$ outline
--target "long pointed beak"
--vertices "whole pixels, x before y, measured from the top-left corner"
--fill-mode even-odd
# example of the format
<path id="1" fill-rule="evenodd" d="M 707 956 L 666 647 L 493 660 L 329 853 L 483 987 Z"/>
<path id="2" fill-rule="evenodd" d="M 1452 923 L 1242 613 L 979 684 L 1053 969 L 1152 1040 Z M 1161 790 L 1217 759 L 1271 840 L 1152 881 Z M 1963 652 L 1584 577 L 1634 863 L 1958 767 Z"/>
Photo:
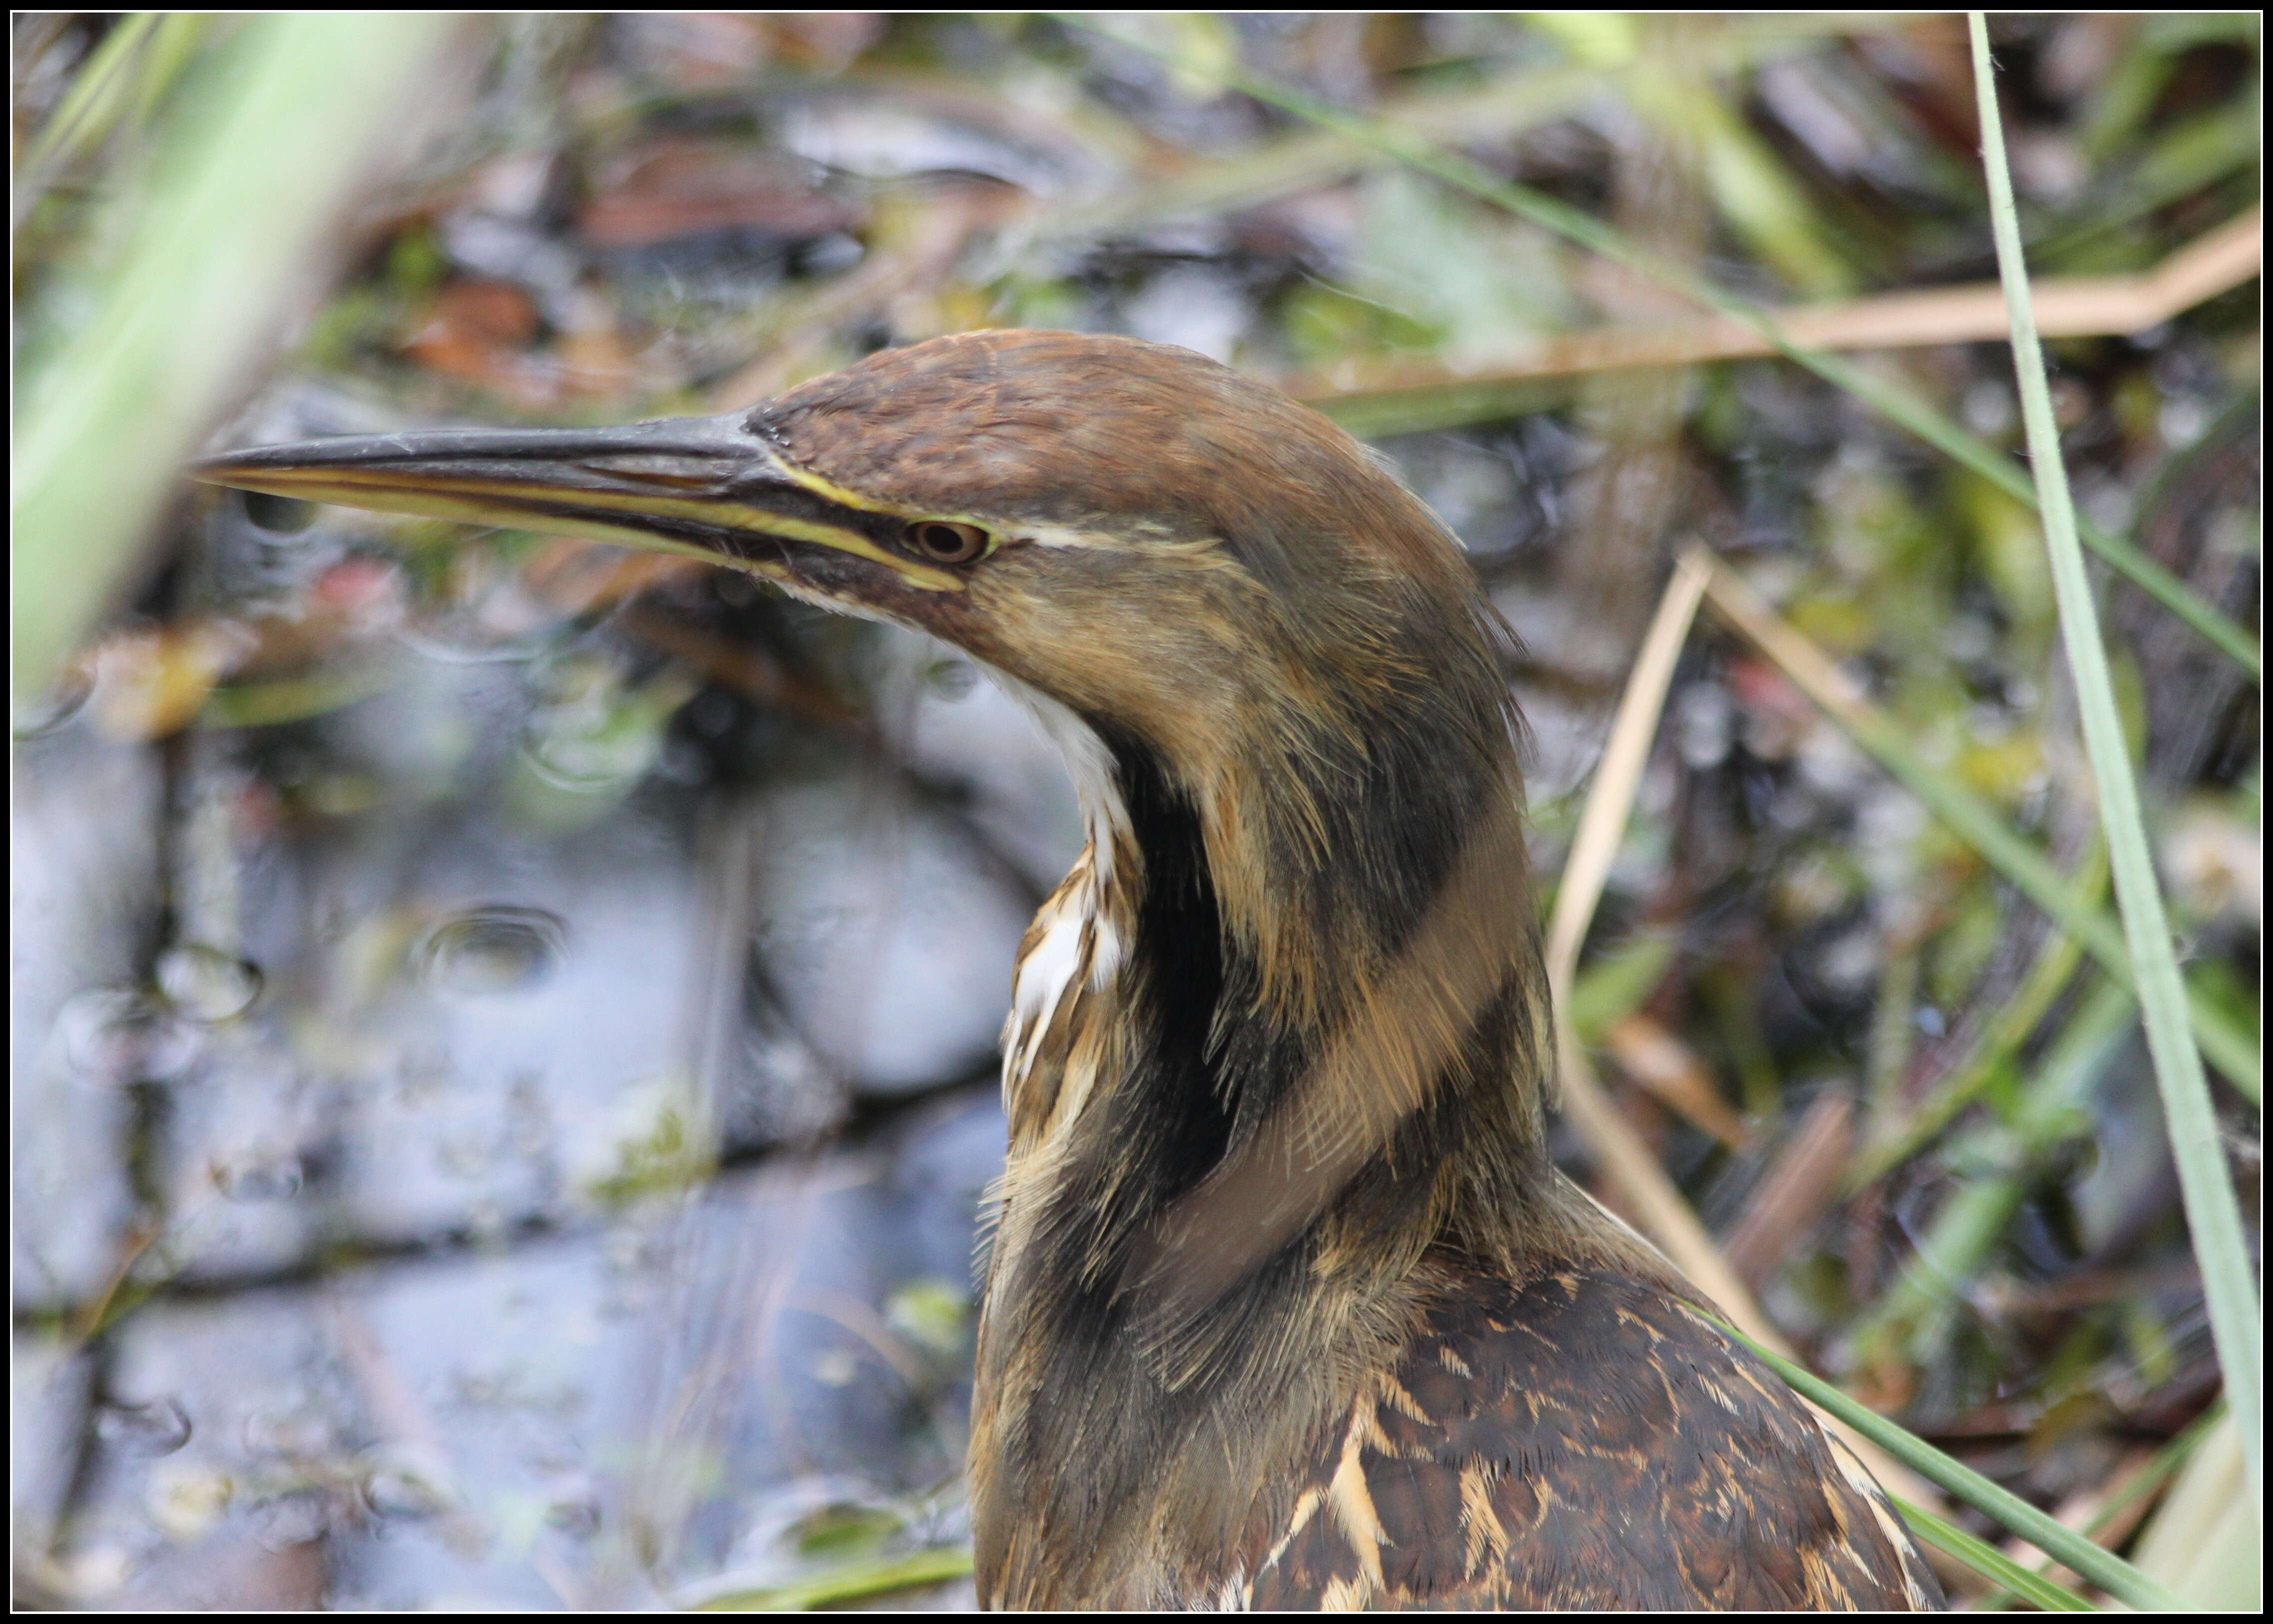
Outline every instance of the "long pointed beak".
<path id="1" fill-rule="evenodd" d="M 900 585 L 934 591 L 960 591 L 960 578 L 913 558 L 892 544 L 903 520 L 847 499 L 847 493 L 788 464 L 736 415 L 657 420 L 602 429 L 454 430 L 334 438 L 258 448 L 206 460 L 190 471 L 206 483 L 364 509 L 582 536 L 633 547 L 691 556 L 792 584 L 826 588 L 852 558 L 885 567 Z"/>

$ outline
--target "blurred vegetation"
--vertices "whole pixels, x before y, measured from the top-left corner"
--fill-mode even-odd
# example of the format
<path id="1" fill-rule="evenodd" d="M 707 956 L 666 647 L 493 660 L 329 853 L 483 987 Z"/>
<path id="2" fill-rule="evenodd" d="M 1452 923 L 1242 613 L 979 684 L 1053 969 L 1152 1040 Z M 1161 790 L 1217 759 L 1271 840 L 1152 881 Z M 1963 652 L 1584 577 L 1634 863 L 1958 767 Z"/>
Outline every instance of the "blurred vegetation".
<path id="1" fill-rule="evenodd" d="M 461 1598 L 465 1585 L 572 1604 L 827 1605 L 951 1579 L 969 1305 L 934 1273 L 835 1305 L 905 1403 L 896 1444 L 869 1441 L 859 1492 L 810 1471 L 761 1506 L 737 1456 L 689 1458 L 671 1496 L 509 1505 L 392 1458 L 348 1496 L 337 1474 L 167 1476 L 119 1441 L 136 1316 L 284 1283 L 301 1292 L 403 1266 L 416 1249 L 326 1209 L 326 1162 L 362 1155 L 354 1119 L 316 1119 L 287 1157 L 289 1201 L 326 1216 L 259 1268 L 207 1258 L 184 1103 L 275 1052 L 319 1079 L 367 1065 L 376 1014 L 423 976 L 508 993 L 600 929 L 497 902 L 439 912 L 390 866 L 424 842 L 581 851 L 646 819 L 699 890 L 738 900 L 733 834 L 753 801 L 859 764 L 955 829 L 956 882 L 994 887 L 1012 912 L 1055 879 L 1021 828 L 994 815 L 985 753 L 942 770 L 924 718 L 961 698 L 970 670 L 759 595 L 739 580 L 529 535 L 457 533 L 165 486 L 211 432 L 219 444 L 454 421 L 605 422 L 740 406 L 890 343 L 1005 324 L 1125 331 L 1189 346 L 1287 386 L 1377 445 L 1455 528 L 1524 642 L 1542 870 L 1558 870 L 1612 706 L 1677 549 L 1701 543 L 1869 699 L 1879 732 L 1852 730 L 1725 618 L 1699 621 L 1586 955 L 1571 1010 L 1622 1111 L 1807 1365 L 2200 1605 L 2252 1605 L 2258 1579 L 2169 1146 L 2131 993 L 2029 899 L 2046 899 L 1958 822 L 1960 799 L 2025 844 L 2078 917 L 2113 919 L 2059 615 L 2035 514 L 2009 485 L 1951 458 L 1827 377 L 1770 355 L 1698 362 L 1686 281 L 1777 312 L 1995 282 L 1962 19 L 1337 13 L 538 16 L 478 19 L 348 65 L 262 19 L 20 13 L 13 21 L 19 452 L 46 436 L 74 501 L 141 513 L 114 549 L 19 506 L 18 641 L 55 634 L 54 677 L 16 692 L 23 795 L 119 759 L 158 785 L 100 905 L 132 920 L 101 975 L 64 907 L 19 908 L 18 961 L 53 959 L 85 983 L 19 1009 L 19 1056 L 109 1069 L 100 1144 L 121 1194 L 85 1227 L 83 1269 L 34 1216 L 19 1245 L 19 1403 L 55 1411 L 16 1514 L 19 1599 L 78 1605 L 243 1594 L 212 1555 L 235 1517 L 326 1508 L 296 1542 L 292 1605 L 355 1599 L 383 1523 L 418 1521 L 438 1555 L 382 1595 L 400 1603 Z M 2254 13 L 1992 18 L 2021 223 L 2038 278 L 2146 277 L 2257 204 L 2260 21 Z M 2115 692 L 2253 1236 L 2260 1151 L 2261 701 L 2253 671 L 2129 579 L 2096 569 Z M 2057 419 L 2077 507 L 2247 642 L 2260 597 L 2258 290 L 2253 268 L 2153 321 L 2048 340 Z M 605 1141 L 550 1206 L 475 1181 L 422 1246 L 532 1269 L 521 1249 L 616 1235 L 742 1170 L 801 1165 L 839 1134 L 856 1155 L 983 1071 L 945 1040 L 890 1081 L 812 1042 L 798 1062 L 625 1076 Z M 1857 349 L 1841 363 L 2014 467 L 2023 439 L 2009 348 L 1992 333 Z M 795 952 L 729 909 L 723 954 L 739 1020 L 794 1006 Z M 344 863 L 356 902 L 321 931 L 264 927 L 259 876 Z M 264 262 L 228 333 L 167 285 L 231 254 Z M 169 326 L 124 362 L 96 342 L 124 297 Z M 277 123 L 221 139 L 214 108 L 273 82 Z M 1558 208 L 1671 276 L 1655 281 L 1550 228 Z M 41 415 L 106 389 L 98 438 Z M 231 177 L 229 211 L 189 207 L 196 164 Z M 1593 335 L 1659 345 L 1667 360 L 1605 367 Z M 1302 104 L 1377 118 L 1393 140 L 1300 116 Z M 746 890 L 791 883 L 754 836 Z"/>

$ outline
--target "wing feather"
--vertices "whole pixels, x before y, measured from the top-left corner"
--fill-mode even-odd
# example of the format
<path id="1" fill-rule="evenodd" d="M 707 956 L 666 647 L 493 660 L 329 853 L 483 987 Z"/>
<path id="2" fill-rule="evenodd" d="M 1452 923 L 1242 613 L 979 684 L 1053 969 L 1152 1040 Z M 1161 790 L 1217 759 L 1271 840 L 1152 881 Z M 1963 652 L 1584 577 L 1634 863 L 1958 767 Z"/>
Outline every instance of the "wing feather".
<path id="1" fill-rule="evenodd" d="M 1292 1498 L 1303 1513 L 1290 1528 L 1257 1531 L 1258 1561 L 1242 1599 L 1253 1608 L 1486 1609 L 1597 1607 L 1739 1610 L 1935 1608 L 1942 1603 L 1931 1575 L 1865 1473 L 1841 1457 L 1812 1414 L 1774 1376 L 1704 1316 L 1654 1285 L 1602 1269 L 1572 1268 L 1519 1283 L 1475 1281 L 1444 1296 L 1400 1357 L 1337 1425 Z"/>

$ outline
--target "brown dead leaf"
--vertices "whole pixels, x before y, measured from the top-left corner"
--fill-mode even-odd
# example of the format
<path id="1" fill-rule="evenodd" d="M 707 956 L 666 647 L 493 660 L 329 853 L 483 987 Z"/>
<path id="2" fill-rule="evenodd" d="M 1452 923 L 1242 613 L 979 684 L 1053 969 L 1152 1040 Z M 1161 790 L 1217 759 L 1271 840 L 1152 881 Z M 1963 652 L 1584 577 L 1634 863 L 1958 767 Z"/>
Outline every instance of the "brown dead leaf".
<path id="1" fill-rule="evenodd" d="M 1722 1248 L 1730 1265 L 1756 1290 L 1772 1275 L 1797 1241 L 1812 1230 L 1836 1198 L 1855 1136 L 1855 1102 L 1844 1092 L 1833 1089 L 1820 1094 L 1763 1172 Z"/>
<path id="2" fill-rule="evenodd" d="M 811 238 L 857 226 L 863 216 L 854 204 L 814 188 L 803 165 L 749 145 L 673 137 L 649 141 L 631 149 L 602 171 L 594 193 L 579 215 L 578 232 L 586 242 L 601 248 L 637 248 L 706 232 L 750 228 L 787 240 Z"/>
<path id="3" fill-rule="evenodd" d="M 526 363 L 519 352 L 534 339 L 539 328 L 539 313 L 532 296 L 516 284 L 494 279 L 462 278 L 441 288 L 416 320 L 402 347 L 405 353 L 433 371 L 517 395 L 525 381 Z"/>
<path id="4" fill-rule="evenodd" d="M 1661 1023 L 1645 1014 L 1632 1014 L 1618 1019 L 1604 1033 L 1604 1047 L 1624 1073 L 1652 1096 L 1729 1147 L 1741 1148 L 1748 1136 L 1743 1121 L 1722 1097 L 1707 1072 L 1692 1051 Z"/>

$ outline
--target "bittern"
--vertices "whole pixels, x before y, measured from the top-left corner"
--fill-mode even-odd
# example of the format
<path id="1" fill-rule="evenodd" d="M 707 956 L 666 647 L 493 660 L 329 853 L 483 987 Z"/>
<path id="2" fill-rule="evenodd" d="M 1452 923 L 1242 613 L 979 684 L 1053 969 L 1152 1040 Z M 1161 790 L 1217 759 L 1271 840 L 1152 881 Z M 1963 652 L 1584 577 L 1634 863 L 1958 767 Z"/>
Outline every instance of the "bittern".
<path id="1" fill-rule="evenodd" d="M 1654 1250 L 1554 1168 L 1548 1148 L 1553 1046 L 1521 826 L 1520 726 L 1504 673 L 1508 632 L 1448 530 L 1354 439 L 1279 393 L 1188 351 L 1118 337 L 994 330 L 883 352 L 746 412 L 604 429 L 412 432 L 256 449 L 202 464 L 204 480 L 292 497 L 585 536 L 709 558 L 833 610 L 919 629 L 962 649 L 1032 711 L 1061 750 L 1081 799 L 1088 842 L 1022 943 L 1002 1044 L 1009 1141 L 985 1271 L 970 1470 L 979 1597 L 994 1607 L 1928 1607 L 1940 1600 L 1933 1578 L 1870 1477 Z"/>

